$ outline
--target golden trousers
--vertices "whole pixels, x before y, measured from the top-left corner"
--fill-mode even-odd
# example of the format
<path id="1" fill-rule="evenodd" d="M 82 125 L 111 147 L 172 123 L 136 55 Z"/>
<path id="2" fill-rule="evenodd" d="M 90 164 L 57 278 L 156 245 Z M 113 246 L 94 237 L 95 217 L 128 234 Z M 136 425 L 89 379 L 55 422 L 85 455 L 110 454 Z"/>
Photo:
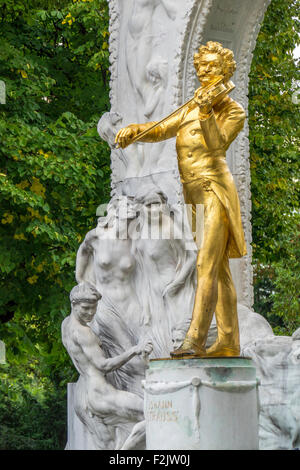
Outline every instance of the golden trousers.
<path id="1" fill-rule="evenodd" d="M 237 309 L 237 297 L 229 266 L 228 248 L 229 232 L 229 221 L 223 205 L 210 187 L 209 180 L 201 178 L 188 183 L 183 183 L 183 191 L 185 203 L 191 205 L 194 220 L 197 212 L 196 207 L 201 203 L 204 207 L 204 231 L 201 246 L 198 246 L 197 267 L 197 286 L 191 324 L 186 336 L 190 340 L 200 348 L 204 350 L 210 324 L 215 311 L 218 334 L 218 342 L 223 346 L 239 350 L 239 333 Z"/>

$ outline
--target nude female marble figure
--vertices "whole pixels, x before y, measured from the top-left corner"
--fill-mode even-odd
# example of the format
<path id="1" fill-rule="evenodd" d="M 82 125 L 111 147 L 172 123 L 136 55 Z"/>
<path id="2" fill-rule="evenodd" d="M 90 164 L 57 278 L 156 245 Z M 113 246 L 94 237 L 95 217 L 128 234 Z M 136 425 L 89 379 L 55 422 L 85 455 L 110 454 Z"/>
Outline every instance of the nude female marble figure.
<path id="1" fill-rule="evenodd" d="M 136 192 L 135 201 L 139 204 L 140 210 L 138 221 L 140 232 L 138 237 L 133 237 L 133 252 L 137 259 L 143 286 L 148 288 L 147 297 L 148 303 L 144 311 L 148 312 L 147 320 L 151 327 L 151 334 L 155 336 L 155 342 L 159 344 L 159 356 L 166 355 L 171 344 L 171 331 L 174 326 L 189 314 L 189 310 L 192 306 L 194 294 L 195 252 L 191 250 L 186 250 L 184 235 L 181 227 L 176 227 L 179 218 L 173 216 L 173 209 L 168 205 L 166 196 L 155 185 L 145 185 Z"/>
<path id="2" fill-rule="evenodd" d="M 127 204 L 123 211 L 122 205 L 125 199 L 121 197 L 117 197 L 111 201 L 107 209 L 108 213 L 107 217 L 99 220 L 97 228 L 88 232 L 77 253 L 76 266 L 76 278 L 77 282 L 87 281 L 94 285 L 101 294 L 103 296 L 110 299 L 123 313 L 126 318 L 127 323 L 136 328 L 136 333 L 138 336 L 141 325 L 141 321 L 137 313 L 142 310 L 137 298 L 134 286 L 134 279 L 136 267 L 135 259 L 131 251 L 131 241 L 128 235 L 128 229 L 130 221 L 137 215 L 130 205 Z"/>
<path id="3" fill-rule="evenodd" d="M 130 224 L 135 220 L 136 214 L 134 204 L 128 204 L 128 198 L 121 196 L 117 196 L 112 199 L 107 208 L 107 216 L 99 219 L 97 228 L 88 232 L 78 251 L 76 263 L 76 279 L 78 283 L 83 281 L 91 283 L 102 296 L 98 303 L 97 311 L 91 324 L 92 331 L 101 339 L 104 351 L 110 356 L 119 355 L 128 350 L 142 338 L 147 339 L 147 330 L 144 323 L 145 316 L 143 298 L 138 298 L 136 286 L 137 268 L 136 260 L 132 252 L 132 242 L 128 233 Z M 128 390 L 142 396 L 141 381 L 144 376 L 146 364 L 142 357 L 138 356 L 110 375 L 109 381 L 118 388 Z"/>
<path id="4" fill-rule="evenodd" d="M 154 45 L 155 39 L 153 31 L 154 28 L 153 17 L 155 11 L 160 5 L 171 20 L 174 20 L 176 16 L 176 10 L 174 4 L 171 0 L 134 0 L 128 23 L 128 33 L 126 37 L 126 50 L 127 60 L 126 64 L 128 73 L 131 83 L 136 95 L 141 101 L 141 105 L 137 107 L 137 112 L 145 113 L 146 104 L 149 99 L 149 92 L 151 93 L 148 86 L 151 82 L 151 73 L 149 76 L 149 70 L 153 70 L 153 66 L 149 68 L 149 64 L 154 61 L 158 62 L 154 52 L 155 48 Z"/>

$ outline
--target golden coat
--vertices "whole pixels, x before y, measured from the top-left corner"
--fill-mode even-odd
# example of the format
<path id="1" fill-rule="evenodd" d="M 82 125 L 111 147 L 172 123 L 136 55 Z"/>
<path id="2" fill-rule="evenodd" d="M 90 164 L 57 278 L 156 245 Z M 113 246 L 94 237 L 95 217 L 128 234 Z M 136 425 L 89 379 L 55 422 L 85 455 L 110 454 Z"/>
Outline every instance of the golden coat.
<path id="1" fill-rule="evenodd" d="M 157 142 L 176 136 L 176 145 L 180 177 L 183 184 L 202 178 L 204 183 L 208 183 L 225 208 L 229 221 L 230 232 L 228 244 L 228 253 L 230 258 L 238 258 L 246 255 L 246 247 L 240 212 L 240 204 L 234 181 L 226 161 L 226 151 L 243 127 L 246 115 L 242 107 L 226 95 L 223 101 L 214 107 L 210 115 L 204 119 L 199 116 L 199 105 L 187 106 L 176 115 L 169 118 L 151 131 L 140 140 L 144 142 Z M 139 132 L 143 131 L 155 123 L 139 124 Z"/>

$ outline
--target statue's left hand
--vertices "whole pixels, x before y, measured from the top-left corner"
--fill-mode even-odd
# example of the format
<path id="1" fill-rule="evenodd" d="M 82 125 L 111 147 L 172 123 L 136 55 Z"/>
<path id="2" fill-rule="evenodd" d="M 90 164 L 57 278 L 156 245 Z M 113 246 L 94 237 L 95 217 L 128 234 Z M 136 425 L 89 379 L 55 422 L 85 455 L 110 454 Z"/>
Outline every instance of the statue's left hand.
<path id="1" fill-rule="evenodd" d="M 194 97 L 194 101 L 198 104 L 199 108 L 201 114 L 210 114 L 210 113 L 212 109 L 212 93 L 208 91 L 209 92 L 204 93 L 203 90 L 201 92 L 201 88 L 196 90 Z"/>

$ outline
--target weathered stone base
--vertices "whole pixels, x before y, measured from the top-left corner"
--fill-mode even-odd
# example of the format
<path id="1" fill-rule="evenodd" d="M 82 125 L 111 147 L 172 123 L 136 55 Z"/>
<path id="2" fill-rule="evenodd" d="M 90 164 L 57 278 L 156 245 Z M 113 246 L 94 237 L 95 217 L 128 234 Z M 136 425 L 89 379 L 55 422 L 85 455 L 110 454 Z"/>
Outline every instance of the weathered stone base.
<path id="1" fill-rule="evenodd" d="M 67 397 L 68 399 L 68 440 L 66 445 L 65 450 L 96 450 L 92 435 L 89 431 L 87 427 L 82 423 L 76 414 L 74 407 L 74 390 L 77 383 L 69 383 L 67 391 L 68 391 Z"/>
<path id="2" fill-rule="evenodd" d="M 146 379 L 144 383 L 145 395 L 146 436 L 147 450 L 157 449 L 180 450 L 253 450 L 258 449 L 258 400 L 256 370 L 251 359 L 236 357 L 238 358 L 215 358 L 168 360 L 152 360 L 146 374 Z"/>

